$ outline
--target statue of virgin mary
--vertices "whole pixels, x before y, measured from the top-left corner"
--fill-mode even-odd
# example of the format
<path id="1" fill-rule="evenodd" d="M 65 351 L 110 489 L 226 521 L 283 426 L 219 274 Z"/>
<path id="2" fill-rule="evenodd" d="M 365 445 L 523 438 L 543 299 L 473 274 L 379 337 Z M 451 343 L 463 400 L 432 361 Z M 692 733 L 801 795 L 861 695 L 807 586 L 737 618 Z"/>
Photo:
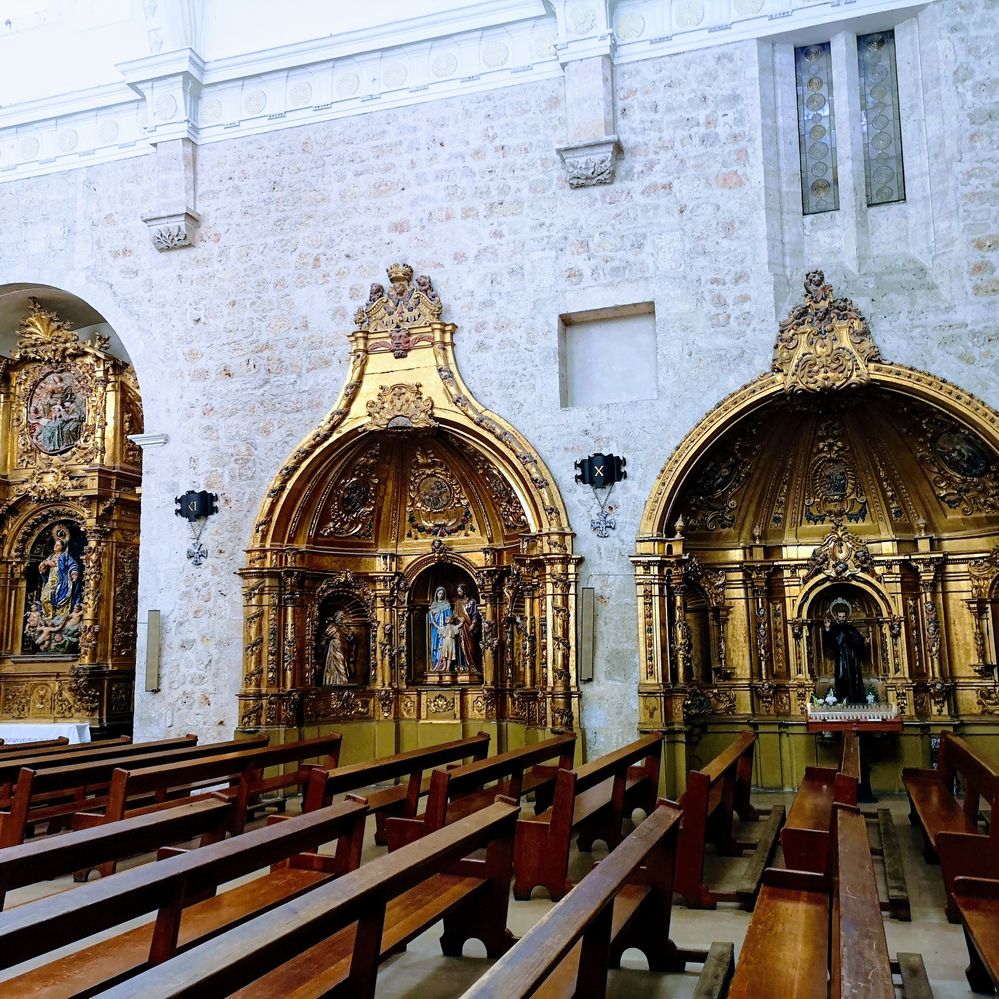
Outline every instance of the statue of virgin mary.
<path id="1" fill-rule="evenodd" d="M 434 592 L 434 599 L 430 606 L 427 617 L 430 637 L 430 658 L 429 671 L 440 672 L 445 670 L 453 663 L 454 657 L 453 651 L 454 637 L 448 626 L 452 617 L 452 607 L 447 598 L 444 586 L 438 586 Z M 449 647 L 452 654 L 447 655 Z"/>

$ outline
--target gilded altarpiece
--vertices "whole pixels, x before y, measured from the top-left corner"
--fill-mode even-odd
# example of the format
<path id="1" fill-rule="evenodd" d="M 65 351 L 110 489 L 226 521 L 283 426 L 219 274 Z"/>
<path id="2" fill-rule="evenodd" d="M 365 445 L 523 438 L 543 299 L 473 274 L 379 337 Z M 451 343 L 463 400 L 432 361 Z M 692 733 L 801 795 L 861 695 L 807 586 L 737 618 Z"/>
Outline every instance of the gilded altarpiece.
<path id="1" fill-rule="evenodd" d="M 351 753 L 384 752 L 487 728 L 508 745 L 536 738 L 549 728 L 577 728 L 579 692 L 574 669 L 576 562 L 562 498 L 537 452 L 508 422 L 482 408 L 463 383 L 454 360 L 455 325 L 442 321 L 443 306 L 429 279 L 398 263 L 388 269 L 389 285 L 373 284 L 367 303 L 356 311 L 347 383 L 326 419 L 295 450 L 275 476 L 256 519 L 244 569 L 244 672 L 239 708 L 240 730 L 281 729 L 289 739 L 301 733 L 351 726 Z"/>
<path id="2" fill-rule="evenodd" d="M 806 705 L 833 687 L 834 657 L 827 627 L 840 611 L 862 637 L 865 699 L 899 712 L 905 731 L 871 746 L 875 787 L 898 789 L 902 764 L 928 765 L 932 738 L 944 728 L 999 745 L 999 690 L 996 676 L 999 587 L 999 414 L 957 387 L 935 376 L 883 360 L 865 319 L 848 299 L 837 299 L 819 271 L 806 278 L 804 302 L 779 326 L 771 370 L 726 398 L 691 431 L 667 460 L 645 509 L 635 557 L 639 612 L 640 728 L 668 731 L 670 790 L 678 789 L 688 768 L 707 761 L 734 731 L 749 724 L 760 733 L 757 780 L 766 787 L 796 787 L 807 764 L 833 761 L 835 742 L 804 733 Z"/>
<path id="3" fill-rule="evenodd" d="M 0 719 L 21 722 L 88 721 L 94 736 L 131 732 L 136 640 L 141 452 L 127 437 L 142 431 L 142 409 L 132 366 L 112 355 L 103 336 L 81 340 L 70 324 L 32 299 L 29 313 L 19 325 L 13 355 L 0 359 L 0 605 Z"/>

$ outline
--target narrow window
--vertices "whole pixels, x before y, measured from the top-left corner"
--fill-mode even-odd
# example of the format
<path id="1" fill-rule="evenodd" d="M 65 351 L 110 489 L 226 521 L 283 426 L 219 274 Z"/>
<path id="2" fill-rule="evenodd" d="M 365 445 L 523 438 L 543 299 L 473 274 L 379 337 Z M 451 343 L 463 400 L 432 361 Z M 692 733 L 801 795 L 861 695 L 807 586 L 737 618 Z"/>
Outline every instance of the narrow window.
<path id="1" fill-rule="evenodd" d="M 871 206 L 904 201 L 905 197 L 894 31 L 884 31 L 858 37 L 858 52 L 867 204 Z"/>
<path id="2" fill-rule="evenodd" d="M 803 213 L 807 215 L 839 210 L 834 120 L 833 116 L 833 91 L 829 42 L 795 48 L 795 62 Z"/>

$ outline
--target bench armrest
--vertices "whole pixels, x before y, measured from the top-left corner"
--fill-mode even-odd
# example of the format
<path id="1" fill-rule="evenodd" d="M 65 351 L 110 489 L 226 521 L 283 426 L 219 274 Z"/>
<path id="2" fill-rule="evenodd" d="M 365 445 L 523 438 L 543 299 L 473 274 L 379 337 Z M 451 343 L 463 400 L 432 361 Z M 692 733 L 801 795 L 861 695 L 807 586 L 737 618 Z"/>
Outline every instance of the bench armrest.
<path id="1" fill-rule="evenodd" d="M 391 816 L 385 819 L 385 835 L 390 853 L 423 837 L 427 831 L 426 823 L 422 817 L 414 818 Z"/>
<path id="2" fill-rule="evenodd" d="M 977 834 L 940 830 L 936 835 L 934 843 L 946 880 L 951 880 L 958 876 L 993 878 L 999 877 L 999 862 L 989 848 L 989 837 Z"/>

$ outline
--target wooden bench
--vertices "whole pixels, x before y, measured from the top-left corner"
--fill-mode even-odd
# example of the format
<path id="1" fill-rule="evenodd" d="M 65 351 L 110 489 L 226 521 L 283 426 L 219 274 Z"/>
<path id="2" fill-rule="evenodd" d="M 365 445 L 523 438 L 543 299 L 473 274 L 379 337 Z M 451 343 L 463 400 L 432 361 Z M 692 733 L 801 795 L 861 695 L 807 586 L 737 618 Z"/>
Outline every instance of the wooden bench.
<path id="1" fill-rule="evenodd" d="M 219 793 L 234 800 L 234 807 L 230 814 L 229 832 L 235 836 L 244 830 L 248 806 L 263 793 L 293 786 L 303 786 L 308 780 L 312 767 L 302 768 L 302 761 L 322 758 L 321 768 L 333 768 L 337 765 L 341 744 L 341 735 L 332 735 L 273 746 L 252 746 L 216 755 L 181 761 L 172 761 L 153 766 L 114 770 L 104 809 L 77 812 L 72 819 L 74 829 L 83 829 L 172 806 L 178 799 L 193 800 L 190 796 L 205 788 L 227 781 L 231 787 L 216 792 L 204 791 L 204 795 Z M 296 770 L 265 777 L 266 770 L 298 763 Z"/>
<path id="2" fill-rule="evenodd" d="M 973 992 L 988 994 L 999 992 L 999 880 L 967 877 L 956 878 L 953 888 L 955 906 L 964 929 L 969 955 L 969 964 L 965 975 Z"/>
<path id="3" fill-rule="evenodd" d="M 733 999 L 777 999 L 792 995 L 796 999 L 895 999 L 894 973 L 901 975 L 904 995 L 910 999 L 932 999 L 921 956 L 901 953 L 895 963 L 889 958 L 865 819 L 855 807 L 835 806 L 833 814 L 829 873 L 769 868 L 742 947 L 728 996 Z"/>
<path id="4" fill-rule="evenodd" d="M 72 746 L 61 749 L 54 747 L 37 754 L 31 753 L 0 756 L 0 807 L 5 807 L 5 800 L 24 767 L 29 767 L 37 771 L 111 757 L 140 756 L 169 749 L 183 748 L 197 744 L 197 735 L 187 735 L 182 737 L 143 743 L 120 743 L 116 740 Z M 66 756 L 66 749 L 72 750 L 70 757 Z"/>
<path id="5" fill-rule="evenodd" d="M 858 785 L 860 780 L 860 752 L 859 739 L 856 733 L 844 731 L 842 735 L 840 768 L 807 767 L 781 834 L 781 841 L 786 866 L 790 869 L 825 873 L 828 869 L 831 829 L 834 803 L 856 806 Z"/>
<path id="6" fill-rule="evenodd" d="M 732 964 L 732 944 L 713 945 L 710 957 L 704 952 L 682 951 L 669 939 L 676 850 L 681 814 L 674 805 L 662 800 L 650 815 L 553 908 L 464 994 L 465 999 L 515 999 L 537 995 L 550 999 L 557 996 L 602 999 L 606 989 L 608 968 L 617 967 L 626 948 L 640 949 L 653 971 L 683 971 L 689 960 L 706 964 L 702 979 L 714 979 L 714 989 L 697 993 L 701 996 L 719 996 Z"/>
<path id="7" fill-rule="evenodd" d="M 32 841 L 0 850 L 0 909 L 11 891 L 60 877 L 88 871 L 108 862 L 158 850 L 162 847 L 200 837 L 202 845 L 224 839 L 234 803 L 218 796 L 208 799 L 177 805 L 167 810 L 140 816 L 100 827 Z"/>
<path id="8" fill-rule="evenodd" d="M 374 997 L 378 963 L 405 948 L 408 942 L 443 918 L 441 945 L 446 956 L 459 956 L 466 940 L 481 939 L 490 957 L 500 957 L 514 942 L 506 926 L 517 803 L 501 800 L 390 854 L 385 855 L 338 879 L 183 954 L 105 993 L 105 999 L 156 999 L 168 996 L 238 996 L 244 999 L 275 996 L 303 998 L 336 994 L 358 999 Z M 469 854 L 485 847 L 485 859 L 469 859 Z"/>
<path id="9" fill-rule="evenodd" d="M 142 995 L 126 983 L 134 974 L 168 959 L 178 952 L 319 886 L 323 882 L 357 868 L 361 853 L 366 806 L 361 802 L 347 802 L 295 818 L 273 817 L 267 826 L 224 841 L 170 857 L 73 889 L 70 904 L 61 893 L 0 913 L 0 968 L 10 968 L 142 916 L 156 912 L 156 919 L 90 945 L 0 983 L 0 994 L 13 995 L 71 996 L 89 994 L 123 981 L 130 996 Z M 217 894 L 218 886 L 271 865 L 271 872 Z M 320 844 L 337 840 L 335 857 L 317 854 Z"/>
<path id="10" fill-rule="evenodd" d="M 69 739 L 65 736 L 61 736 L 54 739 L 8 744 L 0 738 L 0 755 L 21 752 L 36 752 L 46 749 L 50 749 L 69 745 Z M 75 744 L 74 748 L 84 745 L 90 745 L 88 743 Z"/>
<path id="11" fill-rule="evenodd" d="M 263 736 L 248 740 L 238 740 L 201 746 L 189 742 L 181 746 L 138 756 L 118 756 L 38 770 L 26 767 L 21 770 L 9 808 L 0 812 L 0 848 L 23 842 L 29 824 L 56 819 L 65 819 L 73 813 L 105 804 L 107 790 L 115 769 L 144 767 L 153 764 L 188 761 L 199 757 L 212 756 L 266 744 L 268 737 Z"/>
<path id="12" fill-rule="evenodd" d="M 676 889 L 691 908 L 714 908 L 726 895 L 708 888 L 703 879 L 705 846 L 710 841 L 722 856 L 741 856 L 745 849 L 732 836 L 733 813 L 744 822 L 757 822 L 761 817 L 750 801 L 755 733 L 741 732 L 734 741 L 704 768 L 688 772 L 686 787 L 678 802 L 684 814 L 678 849 Z M 775 806 L 749 865 L 756 873 L 752 886 L 740 885 L 739 893 L 730 895 L 730 899 L 752 907 L 762 872 L 774 849 L 783 814 L 783 806 Z"/>
<path id="13" fill-rule="evenodd" d="M 535 812 L 542 812 L 552 804 L 552 791 L 558 769 L 571 769 L 575 750 L 575 733 L 567 733 L 541 742 L 453 769 L 436 769 L 431 773 L 430 787 L 424 812 L 416 817 L 388 817 L 385 827 L 390 852 L 487 805 L 499 794 L 517 800 L 531 792 L 536 795 Z M 546 765 L 553 758 L 558 761 L 556 766 Z"/>
<path id="14" fill-rule="evenodd" d="M 979 811 L 982 798 L 994 806 L 999 778 L 993 766 L 963 739 L 946 732 L 941 737 L 937 768 L 907 768 L 903 769 L 903 780 L 910 802 L 910 821 L 922 829 L 924 840 L 924 855 L 928 863 L 939 862 L 947 894 L 946 913 L 950 921 L 957 922 L 959 917 L 953 899 L 954 879 L 962 876 L 992 879 L 999 878 L 999 824 L 992 822 L 989 834 L 984 834 L 979 827 Z M 960 775 L 964 786 L 963 803 L 958 802 L 952 792 L 955 775 Z"/>
<path id="15" fill-rule="evenodd" d="M 310 775 L 302 811 L 309 811 L 329 805 L 335 795 L 364 789 L 370 814 L 374 814 L 376 822 L 375 843 L 385 846 L 384 823 L 388 816 L 415 817 L 420 799 L 429 792 L 430 777 L 423 777 L 425 772 L 434 768 L 463 761 L 484 759 L 488 752 L 490 736 L 480 732 L 475 736 L 406 752 L 329 771 L 314 769 Z M 375 790 L 366 790 L 372 785 L 401 779 L 404 783 Z"/>
<path id="16" fill-rule="evenodd" d="M 653 734 L 573 770 L 559 770 L 556 776 L 553 805 L 541 813 L 518 822 L 515 855 L 514 898 L 523 900 L 530 898 L 533 887 L 544 886 L 556 902 L 573 886 L 567 880 L 569 853 L 573 830 L 578 831 L 579 849 L 589 850 L 595 840 L 602 840 L 612 849 L 622 841 L 622 822 L 638 806 L 648 815 L 654 807 L 658 791 L 662 754 L 662 735 Z"/>

